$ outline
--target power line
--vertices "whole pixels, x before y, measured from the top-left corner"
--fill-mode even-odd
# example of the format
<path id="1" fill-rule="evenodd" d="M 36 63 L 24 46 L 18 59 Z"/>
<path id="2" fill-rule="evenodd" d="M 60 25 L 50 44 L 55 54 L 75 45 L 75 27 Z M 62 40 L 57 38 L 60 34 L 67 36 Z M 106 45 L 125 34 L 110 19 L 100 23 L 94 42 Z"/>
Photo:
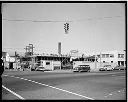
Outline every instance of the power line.
<path id="1" fill-rule="evenodd" d="M 73 20 L 32 20 L 18 19 L 5 19 L 5 18 L 1 20 L 8 21 L 13 21 L 24 22 L 25 21 L 38 23 L 43 22 L 41 23 L 45 22 L 43 23 L 47 22 L 45 23 L 49 22 L 53 23 L 52 22 L 54 23 L 59 22 L 78 22 L 83 21 L 96 20 L 110 19 L 115 18 L 120 18 L 123 16 L 107 16 L 105 17 L 98 17 L 90 18 L 92 17 L 88 18 L 81 19 Z"/>
<path id="2" fill-rule="evenodd" d="M 23 48 L 13 48 L 10 47 L 6 48 L 2 48 L 5 49 L 25 49 Z"/>
<path id="3" fill-rule="evenodd" d="M 37 22 L 73 22 L 71 21 L 65 21 L 67 20 L 63 21 L 58 21 L 60 20 L 56 21 L 57 20 L 53 21 L 55 20 L 29 20 L 17 19 L 12 20 L 14 19 L 10 20 L 12 19 L 3 19 L 1 20 L 12 21 L 26 21 L 35 22 L 39 23 Z"/>
<path id="4" fill-rule="evenodd" d="M 81 21 L 85 21 L 89 20 L 87 21 L 96 20 L 101 20 L 108 19 L 117 18 L 121 18 L 123 16 L 108 16 L 104 17 L 98 17 L 90 18 L 92 17 L 88 18 L 75 20 L 79 22 Z"/>

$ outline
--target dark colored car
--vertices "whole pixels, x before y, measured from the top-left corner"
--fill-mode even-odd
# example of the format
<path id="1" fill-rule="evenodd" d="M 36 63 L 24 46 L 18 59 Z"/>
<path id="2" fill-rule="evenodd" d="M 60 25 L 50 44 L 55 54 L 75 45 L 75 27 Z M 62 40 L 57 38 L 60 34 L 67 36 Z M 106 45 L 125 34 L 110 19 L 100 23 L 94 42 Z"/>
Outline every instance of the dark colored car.
<path id="1" fill-rule="evenodd" d="M 90 72 L 90 66 L 88 65 L 79 65 L 79 66 L 74 68 L 73 71 L 74 72 L 84 72 L 82 71 Z"/>
<path id="2" fill-rule="evenodd" d="M 126 67 L 122 66 L 117 66 L 112 70 L 126 70 Z"/>

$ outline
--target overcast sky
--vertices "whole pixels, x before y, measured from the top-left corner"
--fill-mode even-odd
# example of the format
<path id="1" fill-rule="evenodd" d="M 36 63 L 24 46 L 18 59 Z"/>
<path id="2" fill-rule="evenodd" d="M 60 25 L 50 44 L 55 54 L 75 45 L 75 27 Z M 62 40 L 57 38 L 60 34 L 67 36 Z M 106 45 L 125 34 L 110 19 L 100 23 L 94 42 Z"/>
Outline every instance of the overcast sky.
<path id="1" fill-rule="evenodd" d="M 2 13 L 2 26 L 2 50 L 5 51 L 10 51 L 25 52 L 25 47 L 31 43 L 35 46 L 34 52 L 37 53 L 58 53 L 58 42 L 61 42 L 62 48 L 62 54 L 66 54 L 70 52 L 70 50 L 77 50 L 81 53 L 88 53 L 104 51 L 109 51 L 116 50 L 123 51 L 125 48 L 125 5 L 120 3 L 100 3 L 102 4 L 94 3 L 59 3 L 39 3 L 34 4 L 30 3 L 20 3 L 16 4 L 11 3 L 9 4 L 5 3 L 7 4 L 3 4 Z M 66 21 L 71 21 L 73 22 L 69 22 L 69 33 L 65 35 L 64 28 L 64 23 L 66 23 Z M 33 20 L 40 21 L 54 21 L 52 22 L 32 22 Z M 25 21 L 8 21 L 10 20 L 27 20 Z M 61 21 L 59 22 L 54 22 L 56 21 Z M 26 21 L 29 20 L 31 21 Z"/>

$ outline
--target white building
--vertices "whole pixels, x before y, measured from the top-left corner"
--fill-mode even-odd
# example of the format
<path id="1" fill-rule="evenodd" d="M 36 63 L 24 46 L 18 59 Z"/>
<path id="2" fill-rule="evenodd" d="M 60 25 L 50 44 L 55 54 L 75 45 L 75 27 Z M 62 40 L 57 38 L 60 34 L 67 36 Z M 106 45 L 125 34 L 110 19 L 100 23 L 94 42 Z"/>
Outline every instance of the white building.
<path id="1" fill-rule="evenodd" d="M 60 69 L 61 67 L 61 61 L 57 61 L 49 60 L 40 60 L 40 66 L 43 66 L 45 69 L 50 70 Z"/>
<path id="2" fill-rule="evenodd" d="M 122 66 L 126 66 L 126 62 L 125 51 L 119 51 L 113 50 L 115 51 L 108 51 L 102 52 L 98 54 L 97 53 L 98 61 L 99 62 L 103 63 L 107 63 L 114 64 L 116 66 L 117 65 Z"/>
<path id="3" fill-rule="evenodd" d="M 2 52 L 2 59 L 4 63 L 4 67 L 5 69 L 12 69 L 13 68 L 16 69 L 18 66 L 17 62 L 16 62 L 16 59 L 14 55 L 10 56 L 10 54 L 8 52 Z M 18 60 L 17 60 L 18 61 Z"/>

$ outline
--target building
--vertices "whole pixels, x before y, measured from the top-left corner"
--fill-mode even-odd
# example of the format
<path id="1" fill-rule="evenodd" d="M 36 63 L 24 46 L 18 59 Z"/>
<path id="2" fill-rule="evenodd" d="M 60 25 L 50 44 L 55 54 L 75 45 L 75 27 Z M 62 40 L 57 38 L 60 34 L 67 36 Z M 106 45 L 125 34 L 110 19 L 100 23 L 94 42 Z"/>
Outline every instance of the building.
<path id="1" fill-rule="evenodd" d="M 4 68 L 7 69 L 9 68 L 9 64 L 10 58 L 9 54 L 6 52 L 2 52 L 2 59 L 4 64 Z"/>
<path id="2" fill-rule="evenodd" d="M 65 55 L 66 56 L 62 55 L 60 56 L 52 54 L 51 56 L 51 54 L 47 55 L 43 54 L 44 55 L 35 55 L 26 57 L 22 57 L 21 60 L 21 64 L 24 66 L 26 66 L 26 68 L 29 68 L 29 66 L 35 66 L 33 65 L 43 66 L 48 69 L 48 67 L 53 70 L 60 69 L 61 69 L 61 67 L 68 64 L 69 62 L 70 64 L 70 57 Z"/>
<path id="3" fill-rule="evenodd" d="M 79 65 L 90 65 L 91 70 L 97 70 L 101 67 L 105 65 L 110 65 L 114 67 L 118 66 L 122 66 L 126 67 L 126 59 L 125 55 L 126 56 L 124 51 L 119 51 L 113 50 L 115 51 L 108 51 L 100 52 L 96 54 L 91 56 L 81 57 L 74 59 L 73 60 L 73 68 L 77 67 Z"/>
<path id="4" fill-rule="evenodd" d="M 126 54 L 125 56 L 125 51 L 119 51 L 116 50 L 112 51 L 108 51 L 102 52 L 98 54 L 97 53 L 98 62 L 102 63 L 106 63 L 113 64 L 114 66 L 118 66 L 116 65 L 121 66 L 126 66 L 126 56 L 125 58 Z"/>
<path id="5" fill-rule="evenodd" d="M 44 67 L 46 70 L 54 70 L 62 68 L 61 67 L 61 61 L 47 60 L 40 60 L 40 66 Z"/>
<path id="6" fill-rule="evenodd" d="M 4 65 L 4 68 L 7 69 L 16 69 L 20 67 L 20 63 L 19 59 L 14 55 L 16 54 L 10 54 L 7 52 L 2 52 L 2 57 Z"/>

